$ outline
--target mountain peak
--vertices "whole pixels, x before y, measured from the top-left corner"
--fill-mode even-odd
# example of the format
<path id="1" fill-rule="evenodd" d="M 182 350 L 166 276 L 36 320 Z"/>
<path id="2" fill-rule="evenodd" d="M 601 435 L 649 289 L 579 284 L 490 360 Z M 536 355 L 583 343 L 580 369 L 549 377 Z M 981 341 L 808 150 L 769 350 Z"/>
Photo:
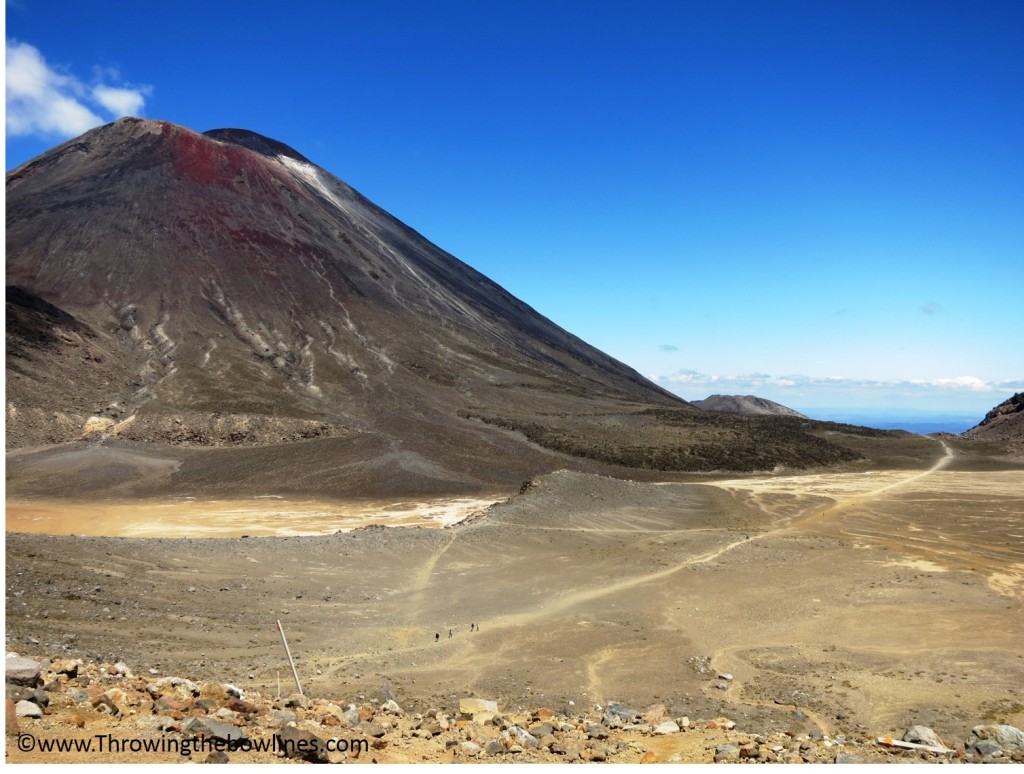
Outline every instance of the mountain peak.
<path id="1" fill-rule="evenodd" d="M 203 133 L 207 137 L 222 142 L 238 145 L 272 158 L 284 156 L 306 163 L 312 163 L 304 156 L 286 144 L 249 130 L 233 128 L 211 130 Z"/>

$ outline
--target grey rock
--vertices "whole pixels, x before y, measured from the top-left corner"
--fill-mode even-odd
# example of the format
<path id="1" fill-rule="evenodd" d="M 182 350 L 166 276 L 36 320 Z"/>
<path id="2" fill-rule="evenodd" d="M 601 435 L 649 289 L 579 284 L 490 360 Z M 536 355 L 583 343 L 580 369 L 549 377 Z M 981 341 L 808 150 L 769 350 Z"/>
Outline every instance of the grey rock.
<path id="1" fill-rule="evenodd" d="M 479 755 L 483 748 L 477 743 L 470 741 L 462 741 L 459 746 L 459 750 L 464 754 L 472 756 Z"/>
<path id="2" fill-rule="evenodd" d="M 15 707 L 16 715 L 18 717 L 39 718 L 43 717 L 43 710 L 38 704 L 26 700 L 18 701 Z"/>
<path id="3" fill-rule="evenodd" d="M 498 739 L 488 741 L 484 749 L 487 755 L 504 755 L 507 751 L 504 745 Z"/>
<path id="4" fill-rule="evenodd" d="M 609 735 L 609 729 L 600 724 L 592 724 L 587 726 L 583 729 L 590 739 L 598 739 L 600 740 L 607 739 Z"/>
<path id="5" fill-rule="evenodd" d="M 620 727 L 625 724 L 633 723 L 640 718 L 641 713 L 635 709 L 617 702 L 609 702 L 605 709 L 605 724 L 611 727 Z"/>
<path id="6" fill-rule="evenodd" d="M 384 728 L 379 724 L 367 721 L 365 721 L 358 726 L 357 730 L 361 731 L 364 735 L 375 738 L 379 738 L 384 736 L 386 732 Z"/>
<path id="7" fill-rule="evenodd" d="M 227 741 L 247 738 L 239 727 L 209 718 L 196 717 L 191 719 L 183 728 L 183 733 L 195 736 L 205 736 Z"/>
<path id="8" fill-rule="evenodd" d="M 41 666 L 38 662 L 31 659 L 15 655 L 7 654 L 5 670 L 6 678 L 6 683 L 23 686 L 36 687 L 42 683 L 41 674 Z"/>
<path id="9" fill-rule="evenodd" d="M 275 734 L 277 738 L 279 751 L 283 751 L 285 757 L 312 763 L 329 763 L 326 746 L 323 740 L 307 730 L 290 726 L 282 729 Z"/>
<path id="10" fill-rule="evenodd" d="M 515 743 L 524 748 L 528 748 L 535 749 L 539 746 L 539 742 L 537 738 L 528 732 L 517 726 L 513 726 L 502 733 L 502 738 L 509 739 L 515 739 Z"/>
<path id="11" fill-rule="evenodd" d="M 734 744 L 723 744 L 715 747 L 714 760 L 718 762 L 734 760 L 739 760 L 739 747 Z"/>
<path id="12" fill-rule="evenodd" d="M 226 764 L 230 762 L 229 756 L 223 751 L 213 751 L 208 754 L 205 760 L 205 763 L 210 764 Z"/>
<path id="13" fill-rule="evenodd" d="M 428 738 L 439 735 L 442 731 L 441 724 L 435 719 L 426 719 L 417 726 L 418 730 L 425 732 Z"/>
<path id="14" fill-rule="evenodd" d="M 940 739 L 931 728 L 921 725 L 915 725 L 908 729 L 903 736 L 902 740 L 908 742 L 933 746 L 944 746 Z"/>
<path id="15" fill-rule="evenodd" d="M 1024 751 L 1024 731 L 1009 725 L 985 725 L 972 728 L 972 739 L 985 740 L 995 740 L 1002 748 L 1012 751 Z"/>
<path id="16" fill-rule="evenodd" d="M 680 731 L 680 726 L 673 721 L 666 721 L 656 725 L 653 729 L 653 734 L 663 735 L 676 733 Z"/>
<path id="17" fill-rule="evenodd" d="M 404 712 L 402 708 L 393 700 L 389 700 L 381 705 L 380 710 L 386 713 L 396 715 L 402 715 Z"/>
<path id="18" fill-rule="evenodd" d="M 26 699 L 36 704 L 45 709 L 50 704 L 50 698 L 48 693 L 45 690 L 35 689 Z"/>
<path id="19" fill-rule="evenodd" d="M 281 710 L 271 709 L 270 716 L 267 725 L 271 728 L 279 728 L 284 726 L 291 722 L 297 722 L 298 718 L 296 713 L 288 710 Z"/>
<path id="20" fill-rule="evenodd" d="M 971 750 L 981 756 L 993 755 L 997 753 L 1001 753 L 1003 749 L 995 740 L 989 739 L 984 739 L 974 742 L 970 747 Z"/>
<path id="21" fill-rule="evenodd" d="M 179 727 L 179 722 L 170 717 L 161 715 L 157 715 L 148 719 L 144 725 L 140 720 L 140 726 L 145 727 L 146 725 L 153 730 L 163 732 L 177 730 Z"/>
<path id="22" fill-rule="evenodd" d="M 16 702 L 24 700 L 29 700 L 35 689 L 25 686 L 9 684 L 6 687 L 6 698 Z"/>
<path id="23" fill-rule="evenodd" d="M 866 759 L 856 755 L 847 753 L 838 753 L 835 759 L 835 764 L 864 764 L 868 762 Z"/>
<path id="24" fill-rule="evenodd" d="M 553 725 L 548 722 L 543 722 L 529 728 L 529 733 L 539 738 L 554 733 L 555 730 Z"/>
<path id="25" fill-rule="evenodd" d="M 89 701 L 89 697 L 88 692 L 80 688 L 74 688 L 66 691 L 65 696 L 75 703 L 84 703 Z"/>
<path id="26" fill-rule="evenodd" d="M 361 721 L 358 709 L 351 703 L 341 716 L 347 723 L 349 727 L 357 727 Z"/>

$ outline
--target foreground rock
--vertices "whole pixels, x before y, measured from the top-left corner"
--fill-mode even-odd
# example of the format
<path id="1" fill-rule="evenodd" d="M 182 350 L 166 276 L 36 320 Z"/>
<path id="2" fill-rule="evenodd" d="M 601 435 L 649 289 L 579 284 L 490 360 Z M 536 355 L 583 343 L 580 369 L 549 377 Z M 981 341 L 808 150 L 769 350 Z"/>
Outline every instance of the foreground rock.
<path id="1" fill-rule="evenodd" d="M 66 659 L 36 662 L 16 656 L 14 675 L 30 685 L 8 684 L 7 762 L 180 762 L 185 757 L 197 762 L 375 762 L 384 763 L 439 762 L 799 763 L 938 762 L 1024 762 L 1024 731 L 1009 725 L 978 725 L 969 738 L 948 748 L 931 728 L 912 725 L 900 738 L 830 737 L 817 729 L 806 735 L 793 732 L 755 733 L 726 718 L 703 719 L 671 718 L 665 705 L 655 704 L 642 711 L 614 702 L 584 711 L 543 708 L 529 711 L 503 709 L 499 700 L 465 697 L 450 708 L 439 706 L 415 708 L 391 699 L 378 706 L 302 696 L 273 697 L 247 693 L 228 683 L 194 681 L 179 677 L 139 677 L 125 664 L 104 665 Z M 45 746 L 72 740 L 95 745 L 87 750 L 55 751 Z M 19 734 L 32 741 L 31 748 L 19 745 Z M 98 739 L 107 740 L 105 749 L 97 749 Z"/>

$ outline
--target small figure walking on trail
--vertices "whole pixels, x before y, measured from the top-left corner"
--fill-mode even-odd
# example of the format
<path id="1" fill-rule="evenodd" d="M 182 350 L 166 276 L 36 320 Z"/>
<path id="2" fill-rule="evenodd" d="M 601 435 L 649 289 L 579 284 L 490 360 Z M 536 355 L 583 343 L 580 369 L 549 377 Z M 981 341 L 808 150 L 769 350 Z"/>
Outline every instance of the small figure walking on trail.
<path id="1" fill-rule="evenodd" d="M 471 632 L 475 630 L 475 623 L 471 623 Z"/>
<path id="2" fill-rule="evenodd" d="M 453 637 L 453 632 L 450 628 L 448 634 L 449 639 Z"/>
<path id="3" fill-rule="evenodd" d="M 436 632 L 435 635 L 435 642 L 439 642 L 440 636 L 440 634 Z"/>

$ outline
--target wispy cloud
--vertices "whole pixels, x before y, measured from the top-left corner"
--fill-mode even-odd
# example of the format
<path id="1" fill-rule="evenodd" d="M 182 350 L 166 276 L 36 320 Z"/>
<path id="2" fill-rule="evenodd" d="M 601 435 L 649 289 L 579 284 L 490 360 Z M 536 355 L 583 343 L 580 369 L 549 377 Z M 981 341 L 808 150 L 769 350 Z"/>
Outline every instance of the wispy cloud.
<path id="1" fill-rule="evenodd" d="M 141 115 L 151 86 L 119 83 L 120 77 L 115 70 L 96 68 L 93 84 L 87 85 L 75 77 L 48 64 L 40 51 L 28 43 L 6 40 L 6 130 L 12 136 L 40 135 L 46 137 L 73 137 L 96 126 L 125 115 Z"/>
<path id="2" fill-rule="evenodd" d="M 990 394 L 994 396 L 1001 394 L 1024 391 L 1024 378 L 995 381 L 988 381 L 972 376 L 964 376 L 929 379 L 870 380 L 838 376 L 776 375 L 761 373 L 726 375 L 707 374 L 684 368 L 669 375 L 652 375 L 652 380 L 668 388 L 691 394 L 702 392 L 734 394 L 763 393 L 767 395 L 788 395 L 806 397 L 812 394 L 842 394 L 882 392 L 907 396 L 946 393 Z"/>
<path id="3" fill-rule="evenodd" d="M 929 300 L 922 308 L 922 313 L 929 315 L 933 315 L 941 313 L 943 310 L 942 306 L 933 300 Z"/>
<path id="4" fill-rule="evenodd" d="M 659 344 L 659 350 L 667 352 L 677 352 L 679 348 L 677 346 L 669 344 Z"/>

